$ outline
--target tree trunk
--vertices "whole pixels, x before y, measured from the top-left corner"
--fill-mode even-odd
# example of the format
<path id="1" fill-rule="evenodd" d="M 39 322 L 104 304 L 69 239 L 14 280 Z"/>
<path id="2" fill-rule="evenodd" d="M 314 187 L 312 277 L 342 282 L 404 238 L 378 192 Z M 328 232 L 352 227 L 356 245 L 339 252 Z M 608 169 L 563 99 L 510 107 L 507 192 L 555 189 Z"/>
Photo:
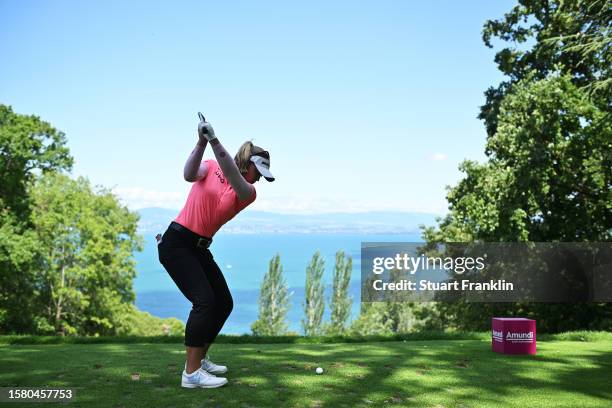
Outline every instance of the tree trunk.
<path id="1" fill-rule="evenodd" d="M 55 327 L 56 333 L 64 335 L 63 329 L 61 324 L 62 304 L 62 290 L 65 286 L 65 265 L 62 261 L 61 271 L 60 290 L 59 289 L 58 299 L 56 304 L 55 319 Z M 63 247 L 62 252 L 63 254 Z"/>

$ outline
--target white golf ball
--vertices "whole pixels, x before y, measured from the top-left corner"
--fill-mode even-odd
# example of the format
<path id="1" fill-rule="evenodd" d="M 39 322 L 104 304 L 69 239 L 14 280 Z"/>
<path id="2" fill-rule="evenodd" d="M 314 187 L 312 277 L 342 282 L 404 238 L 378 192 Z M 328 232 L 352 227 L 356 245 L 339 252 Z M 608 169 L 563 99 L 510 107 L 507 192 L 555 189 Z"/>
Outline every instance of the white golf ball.
<path id="1" fill-rule="evenodd" d="M 317 374 L 321 374 L 323 373 L 323 369 L 321 367 L 317 367 L 315 371 L 316 371 Z"/>

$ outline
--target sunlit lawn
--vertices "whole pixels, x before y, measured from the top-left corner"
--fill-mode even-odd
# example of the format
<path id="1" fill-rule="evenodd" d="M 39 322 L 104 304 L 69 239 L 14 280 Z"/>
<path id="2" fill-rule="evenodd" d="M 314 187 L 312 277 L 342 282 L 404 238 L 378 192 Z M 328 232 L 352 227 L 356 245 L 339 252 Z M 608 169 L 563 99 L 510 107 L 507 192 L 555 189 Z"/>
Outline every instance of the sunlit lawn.
<path id="1" fill-rule="evenodd" d="M 443 407 L 610 407 L 612 403 L 612 341 L 581 342 L 561 341 L 538 342 L 538 354 L 534 356 L 508 356 L 491 353 L 488 340 L 439 340 L 336 344 L 215 344 L 211 350 L 213 361 L 229 365 L 229 385 L 218 389 L 181 389 L 179 380 L 184 361 L 184 350 L 181 344 L 96 344 L 0 345 L 0 386 L 44 387 L 77 387 L 77 401 L 65 406 L 108 407 L 264 407 L 269 406 L 324 407 L 387 406 Z M 315 374 L 316 366 L 325 369 L 322 375 Z M 140 379 L 131 378 L 137 373 Z M 36 404 L 21 404 L 31 407 Z"/>

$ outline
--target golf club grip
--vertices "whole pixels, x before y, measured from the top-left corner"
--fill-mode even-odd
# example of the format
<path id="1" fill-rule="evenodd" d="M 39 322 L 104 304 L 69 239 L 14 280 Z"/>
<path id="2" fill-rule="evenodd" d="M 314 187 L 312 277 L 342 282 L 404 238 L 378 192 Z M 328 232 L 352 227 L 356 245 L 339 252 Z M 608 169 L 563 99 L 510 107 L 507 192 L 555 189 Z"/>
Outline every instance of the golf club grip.
<path id="1" fill-rule="evenodd" d="M 204 115 L 200 112 L 198 112 L 198 116 L 200 120 L 200 121 L 204 122 L 206 121 Z M 206 134 L 208 134 L 208 130 L 207 129 L 203 129 L 203 133 Z"/>

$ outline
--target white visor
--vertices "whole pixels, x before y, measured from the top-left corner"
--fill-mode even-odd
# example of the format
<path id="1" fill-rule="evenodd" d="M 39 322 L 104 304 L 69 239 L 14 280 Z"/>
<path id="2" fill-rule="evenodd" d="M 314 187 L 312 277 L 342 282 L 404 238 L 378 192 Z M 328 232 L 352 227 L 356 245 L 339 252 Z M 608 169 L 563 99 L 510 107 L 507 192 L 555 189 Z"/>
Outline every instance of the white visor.
<path id="1" fill-rule="evenodd" d="M 271 182 L 275 180 L 275 178 L 269 170 L 270 164 L 270 160 L 260 156 L 251 156 L 250 161 L 254 163 L 257 169 L 260 173 L 267 181 Z"/>

